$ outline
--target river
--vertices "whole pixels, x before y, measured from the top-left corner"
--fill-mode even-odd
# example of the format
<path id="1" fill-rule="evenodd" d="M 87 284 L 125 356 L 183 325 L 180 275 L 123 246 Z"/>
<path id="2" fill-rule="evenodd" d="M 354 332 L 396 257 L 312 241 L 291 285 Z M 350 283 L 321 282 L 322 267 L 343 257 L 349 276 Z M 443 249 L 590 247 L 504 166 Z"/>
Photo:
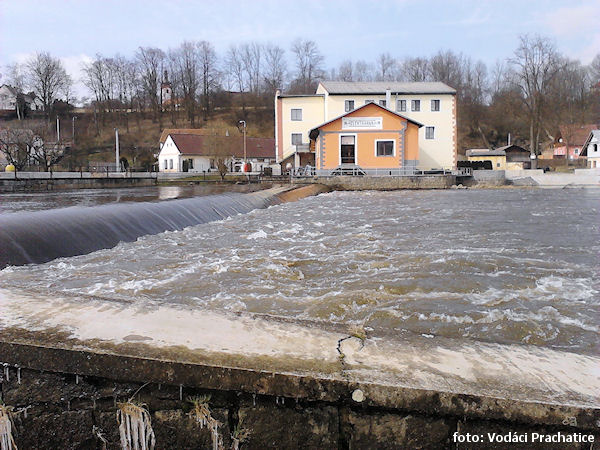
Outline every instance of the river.
<path id="1" fill-rule="evenodd" d="M 381 192 L 334 192 L 172 232 L 138 238 L 137 242 L 123 243 L 114 248 L 37 265 L 4 268 L 0 273 L 0 286 L 13 292 L 49 295 L 94 296 L 136 300 L 143 309 L 166 301 L 184 308 L 257 312 L 304 319 L 354 323 L 396 335 L 411 333 L 505 343 L 520 343 L 558 348 L 583 353 L 598 353 L 600 338 L 599 226 L 600 190 L 588 189 L 551 190 L 533 189 L 405 191 Z M 92 196 L 75 193 L 52 200 L 23 194 L 18 197 L 2 196 L 1 214 L 16 214 L 23 210 L 113 202 L 115 191 Z M 130 196 L 122 195 L 128 201 L 156 200 L 168 196 L 154 188 Z M 170 192 L 169 197 L 197 195 L 192 187 Z"/>

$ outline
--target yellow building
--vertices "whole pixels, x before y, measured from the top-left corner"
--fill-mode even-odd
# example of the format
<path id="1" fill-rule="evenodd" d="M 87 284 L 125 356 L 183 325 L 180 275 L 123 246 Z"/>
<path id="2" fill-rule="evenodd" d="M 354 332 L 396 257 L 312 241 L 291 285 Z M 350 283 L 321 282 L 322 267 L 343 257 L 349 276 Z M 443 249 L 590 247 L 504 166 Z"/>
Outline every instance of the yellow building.
<path id="1" fill-rule="evenodd" d="M 275 100 L 275 133 L 277 162 L 299 167 L 315 161 L 315 149 L 311 149 L 309 134 L 312 129 L 367 104 L 374 103 L 423 126 L 418 129 L 418 161 L 414 168 L 422 170 L 457 168 L 456 91 L 442 82 L 418 82 L 414 83 L 392 82 L 349 82 L 323 81 L 319 85 L 314 95 L 282 95 L 278 90 Z"/>
<path id="2" fill-rule="evenodd" d="M 487 149 L 471 149 L 466 151 L 467 161 L 490 161 L 492 170 L 517 170 L 528 169 L 531 167 L 530 152 L 519 146 L 515 145 L 509 145 L 497 148 L 493 150 Z"/>
<path id="3" fill-rule="evenodd" d="M 352 173 L 356 171 L 360 173 L 397 175 L 403 173 L 413 173 L 419 159 L 419 129 L 422 125 L 374 103 L 369 103 L 322 124 L 312 129 L 308 135 L 311 140 L 310 148 L 314 150 L 316 170 L 343 173 Z"/>

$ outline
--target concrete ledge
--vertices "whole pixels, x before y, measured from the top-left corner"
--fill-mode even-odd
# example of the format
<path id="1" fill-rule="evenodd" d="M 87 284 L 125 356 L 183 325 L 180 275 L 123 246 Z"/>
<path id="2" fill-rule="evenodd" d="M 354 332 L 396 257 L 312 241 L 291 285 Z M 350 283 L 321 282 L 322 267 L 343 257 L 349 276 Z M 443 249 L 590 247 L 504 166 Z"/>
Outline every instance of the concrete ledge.
<path id="1" fill-rule="evenodd" d="M 293 184 L 320 184 L 340 190 L 391 190 L 414 189 L 447 189 L 456 183 L 456 177 L 453 175 L 420 175 L 418 176 L 387 176 L 383 177 L 373 176 L 344 176 L 322 177 L 315 177 L 308 179 L 292 179 Z"/>
<path id="2" fill-rule="evenodd" d="M 363 340 L 343 325 L 307 321 L 301 322 L 269 316 L 192 311 L 167 306 L 140 309 L 137 304 L 98 299 L 41 299 L 10 296 L 0 291 L 0 361 L 10 366 L 109 379 L 121 382 L 148 382 L 324 402 L 339 405 L 358 405 L 391 411 L 411 411 L 433 418 L 450 417 L 505 421 L 530 426 L 568 427 L 597 431 L 600 426 L 600 358 L 529 346 L 503 345 L 418 336 L 408 333 L 388 337 L 383 330 L 370 330 Z M 355 402 L 351 396 L 356 389 L 362 390 L 364 401 Z"/>

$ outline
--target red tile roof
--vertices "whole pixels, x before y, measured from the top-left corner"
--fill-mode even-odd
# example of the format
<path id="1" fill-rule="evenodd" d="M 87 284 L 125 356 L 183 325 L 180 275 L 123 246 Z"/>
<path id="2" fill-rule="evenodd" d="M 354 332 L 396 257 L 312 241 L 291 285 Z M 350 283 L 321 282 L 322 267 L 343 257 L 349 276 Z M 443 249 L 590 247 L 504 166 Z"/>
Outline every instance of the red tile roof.
<path id="1" fill-rule="evenodd" d="M 169 133 L 181 154 L 186 155 L 212 156 L 217 155 L 244 157 L 243 142 L 243 136 L 221 136 L 181 133 Z M 247 137 L 247 157 L 252 158 L 275 158 L 275 138 L 263 138 Z"/>
<path id="2" fill-rule="evenodd" d="M 563 140 L 561 144 L 566 146 L 567 142 L 569 146 L 583 146 L 587 139 L 591 131 L 599 128 L 598 124 L 590 124 L 582 125 L 575 124 L 571 125 L 563 125 L 559 126 L 559 135 Z"/>

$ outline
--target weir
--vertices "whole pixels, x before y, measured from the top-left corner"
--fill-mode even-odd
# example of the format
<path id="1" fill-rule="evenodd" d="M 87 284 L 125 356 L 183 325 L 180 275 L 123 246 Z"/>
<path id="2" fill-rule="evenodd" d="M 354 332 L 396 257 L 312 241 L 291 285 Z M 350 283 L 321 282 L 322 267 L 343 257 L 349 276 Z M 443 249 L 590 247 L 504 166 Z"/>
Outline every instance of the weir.
<path id="1" fill-rule="evenodd" d="M 321 187 L 291 193 L 289 187 L 282 187 L 244 194 L 227 194 L 157 202 L 146 202 L 103 205 L 91 207 L 72 207 L 41 211 L 17 213 L 0 216 L 0 270 L 9 265 L 21 265 L 47 262 L 57 258 L 87 254 L 102 249 L 112 248 L 120 242 L 131 242 L 144 235 L 152 235 L 167 231 L 181 230 L 187 227 L 221 219 L 284 202 L 289 198 L 297 198 L 322 192 L 329 189 Z"/>

